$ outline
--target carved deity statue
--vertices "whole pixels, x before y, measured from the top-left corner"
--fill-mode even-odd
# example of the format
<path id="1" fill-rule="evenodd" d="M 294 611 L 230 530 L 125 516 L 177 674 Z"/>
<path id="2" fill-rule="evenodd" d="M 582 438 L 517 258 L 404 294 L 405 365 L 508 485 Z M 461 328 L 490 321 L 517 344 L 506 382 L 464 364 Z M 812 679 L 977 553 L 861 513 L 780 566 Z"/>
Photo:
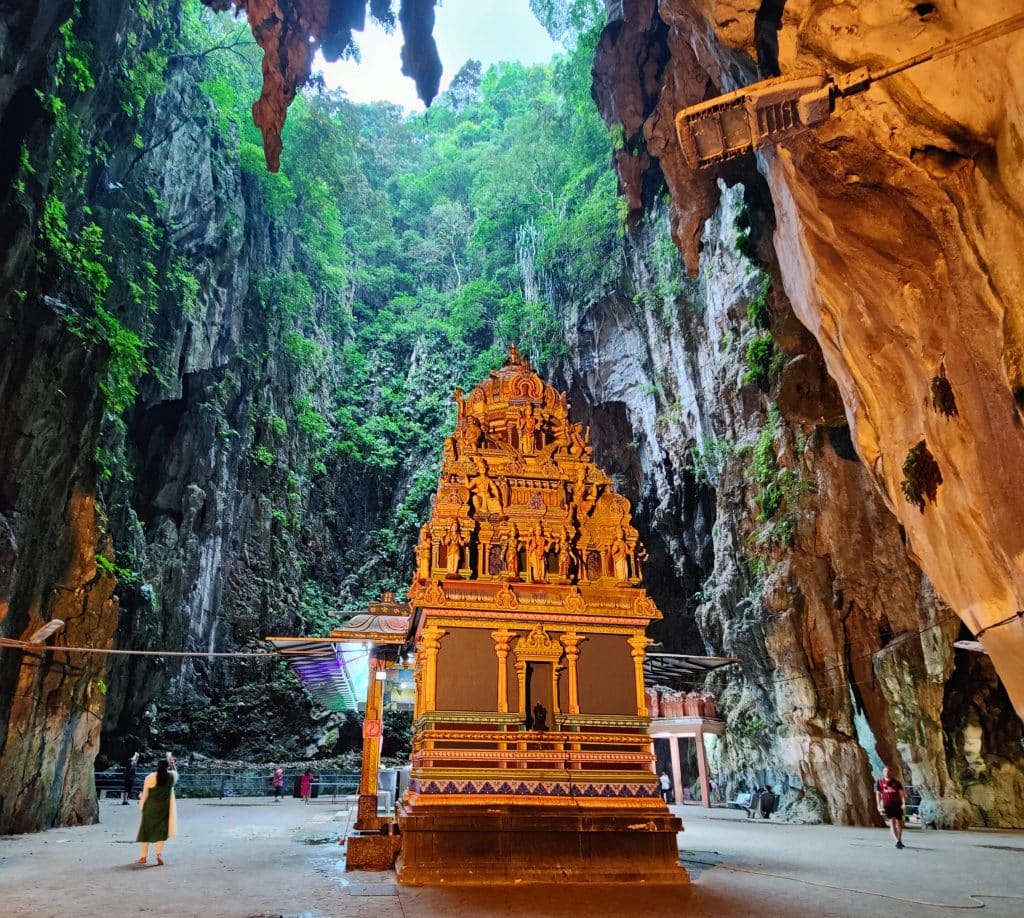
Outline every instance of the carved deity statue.
<path id="1" fill-rule="evenodd" d="M 479 447 L 484 437 L 484 429 L 479 419 L 473 416 L 469 416 L 464 418 L 458 429 L 457 435 L 464 451 L 476 451 Z"/>
<path id="2" fill-rule="evenodd" d="M 570 446 L 569 428 L 570 426 L 566 419 L 555 416 L 551 419 L 550 424 L 552 435 L 552 440 L 556 447 L 555 452 L 562 450 L 568 450 Z"/>
<path id="3" fill-rule="evenodd" d="M 444 439 L 443 454 L 443 460 L 446 464 L 455 461 L 457 457 L 457 455 L 454 438 L 450 436 Z"/>
<path id="4" fill-rule="evenodd" d="M 502 495 L 494 481 L 489 476 L 486 463 L 480 456 L 475 456 L 474 460 L 477 470 L 477 474 L 467 479 L 467 484 L 472 496 L 472 505 L 475 513 L 497 514 L 501 512 L 502 506 Z"/>
<path id="5" fill-rule="evenodd" d="M 518 556 L 519 544 L 518 534 L 514 523 L 510 522 L 508 536 L 504 551 L 504 558 L 505 570 L 510 580 L 514 580 L 518 579 L 519 566 L 519 560 Z"/>
<path id="6" fill-rule="evenodd" d="M 420 531 L 420 539 L 416 549 L 417 574 L 420 578 L 429 579 L 431 563 L 432 541 L 431 533 L 429 524 L 425 524 Z"/>
<path id="7" fill-rule="evenodd" d="M 529 568 L 532 581 L 539 582 L 545 580 L 547 571 L 547 551 L 549 543 L 544 534 L 542 524 L 538 522 L 526 541 Z"/>
<path id="8" fill-rule="evenodd" d="M 581 423 L 567 424 L 567 434 L 569 441 L 569 454 L 578 459 L 588 457 L 592 451 L 589 445 L 589 426 L 585 432 Z"/>
<path id="9" fill-rule="evenodd" d="M 642 543 L 638 543 L 634 560 L 634 576 L 639 579 L 643 577 L 643 566 L 649 558 L 649 554 L 646 548 Z"/>
<path id="10" fill-rule="evenodd" d="M 547 718 L 547 709 L 538 701 L 533 708 L 533 720 L 532 729 L 536 731 L 548 731 Z"/>
<path id="11" fill-rule="evenodd" d="M 519 422 L 520 448 L 527 455 L 533 454 L 536 448 L 536 434 L 540 421 L 533 408 L 532 403 L 527 403 L 523 408 Z"/>
<path id="12" fill-rule="evenodd" d="M 624 533 L 620 526 L 614 541 L 610 545 L 609 552 L 615 579 L 621 582 L 629 582 L 629 562 L 630 554 L 629 547 L 624 537 Z"/>
<path id="13" fill-rule="evenodd" d="M 572 488 L 572 502 L 576 512 L 577 525 L 581 526 L 590 514 L 596 504 L 597 486 L 587 482 L 586 467 L 581 466 L 578 472 L 576 480 Z"/>
<path id="14" fill-rule="evenodd" d="M 462 419 L 465 415 L 466 404 L 462 387 L 456 387 L 453 392 L 453 396 L 457 407 L 457 419 Z"/>
<path id="15" fill-rule="evenodd" d="M 559 580 L 564 583 L 569 581 L 570 565 L 572 561 L 573 557 L 570 545 L 570 541 L 568 533 L 564 533 L 562 537 L 557 540 L 558 564 Z"/>
<path id="16" fill-rule="evenodd" d="M 449 575 L 456 575 L 460 566 L 462 549 L 469 541 L 468 535 L 464 533 L 458 520 L 453 520 L 447 532 L 442 538 L 442 542 L 447 548 L 446 568 Z"/>

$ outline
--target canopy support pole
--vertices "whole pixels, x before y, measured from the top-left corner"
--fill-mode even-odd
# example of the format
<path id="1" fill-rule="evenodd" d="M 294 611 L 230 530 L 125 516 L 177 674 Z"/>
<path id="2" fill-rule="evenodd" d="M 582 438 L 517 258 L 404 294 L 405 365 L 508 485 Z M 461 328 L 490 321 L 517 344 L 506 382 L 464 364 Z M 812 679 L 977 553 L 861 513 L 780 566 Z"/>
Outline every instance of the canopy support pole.
<path id="1" fill-rule="evenodd" d="M 370 676 L 368 683 L 363 732 L 362 762 L 357 813 L 356 830 L 379 830 L 381 822 L 377 812 L 379 771 L 382 739 L 382 717 L 384 680 L 377 677 L 385 673 L 386 661 L 375 653 L 371 653 L 369 662 Z"/>

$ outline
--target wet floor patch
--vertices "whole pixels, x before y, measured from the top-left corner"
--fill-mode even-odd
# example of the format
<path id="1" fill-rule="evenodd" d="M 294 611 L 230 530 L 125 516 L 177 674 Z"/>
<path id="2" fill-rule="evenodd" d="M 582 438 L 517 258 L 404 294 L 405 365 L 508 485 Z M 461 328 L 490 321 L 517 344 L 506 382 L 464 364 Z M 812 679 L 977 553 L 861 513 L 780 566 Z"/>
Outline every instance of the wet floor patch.
<path id="1" fill-rule="evenodd" d="M 307 837 L 299 840 L 308 845 L 323 845 L 327 844 L 338 843 L 340 839 L 340 835 L 335 834 L 323 837 Z"/>
<path id="2" fill-rule="evenodd" d="M 397 884 L 392 882 L 372 883 L 367 883 L 351 882 L 348 887 L 348 891 L 350 895 L 360 897 L 398 897 L 398 889 Z"/>
<path id="3" fill-rule="evenodd" d="M 322 913 L 308 912 L 297 913 L 262 913 L 245 916 L 247 918 L 329 918 Z"/>
<path id="4" fill-rule="evenodd" d="M 691 880 L 697 879 L 701 873 L 724 863 L 727 859 L 716 851 L 696 851 L 685 849 L 679 849 L 680 860 L 690 876 Z"/>

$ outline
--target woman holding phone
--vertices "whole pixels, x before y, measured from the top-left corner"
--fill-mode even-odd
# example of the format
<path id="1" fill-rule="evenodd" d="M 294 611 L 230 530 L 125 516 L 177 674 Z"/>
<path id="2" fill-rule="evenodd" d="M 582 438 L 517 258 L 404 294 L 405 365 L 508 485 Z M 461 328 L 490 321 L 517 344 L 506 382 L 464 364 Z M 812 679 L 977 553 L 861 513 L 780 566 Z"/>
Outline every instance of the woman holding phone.
<path id="1" fill-rule="evenodd" d="M 157 865 L 163 866 L 162 852 L 164 841 L 176 835 L 176 809 L 173 789 L 177 776 L 172 755 L 168 752 L 157 764 L 156 770 L 147 775 L 138 801 L 142 814 L 137 840 L 141 845 L 139 864 L 146 865 L 148 860 L 149 845 L 154 842 Z"/>

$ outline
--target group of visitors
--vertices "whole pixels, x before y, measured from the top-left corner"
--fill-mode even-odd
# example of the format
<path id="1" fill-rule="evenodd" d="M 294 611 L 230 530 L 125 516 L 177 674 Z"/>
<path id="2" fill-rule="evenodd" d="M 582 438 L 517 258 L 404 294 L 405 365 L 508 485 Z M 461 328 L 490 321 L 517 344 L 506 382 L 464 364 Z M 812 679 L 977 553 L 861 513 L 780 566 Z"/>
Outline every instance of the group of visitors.
<path id="1" fill-rule="evenodd" d="M 674 801 L 674 792 L 672 788 L 672 783 L 667 771 L 663 769 L 660 774 L 659 778 L 660 794 L 666 803 L 680 802 L 682 801 Z M 712 803 L 716 801 L 718 789 L 718 784 L 716 780 L 712 778 L 709 782 L 710 800 Z"/>
<path id="2" fill-rule="evenodd" d="M 299 780 L 299 790 L 304 802 L 308 804 L 312 793 L 312 789 L 317 779 L 311 768 L 307 767 Z M 274 802 L 282 802 L 284 795 L 284 774 L 282 769 L 278 766 L 271 775 L 270 780 L 274 793 Z"/>
<path id="3" fill-rule="evenodd" d="M 882 777 L 876 782 L 875 791 L 879 812 L 887 821 L 897 849 L 904 849 L 902 838 L 905 820 L 906 791 L 904 785 L 892 775 L 891 769 L 887 766 L 883 768 Z M 749 812 L 751 813 L 759 810 L 765 815 L 762 801 L 765 796 L 774 796 L 772 789 L 766 785 L 760 785 L 753 790 Z M 672 781 L 664 768 L 659 775 L 659 787 L 662 798 L 668 803 L 672 802 Z"/>

